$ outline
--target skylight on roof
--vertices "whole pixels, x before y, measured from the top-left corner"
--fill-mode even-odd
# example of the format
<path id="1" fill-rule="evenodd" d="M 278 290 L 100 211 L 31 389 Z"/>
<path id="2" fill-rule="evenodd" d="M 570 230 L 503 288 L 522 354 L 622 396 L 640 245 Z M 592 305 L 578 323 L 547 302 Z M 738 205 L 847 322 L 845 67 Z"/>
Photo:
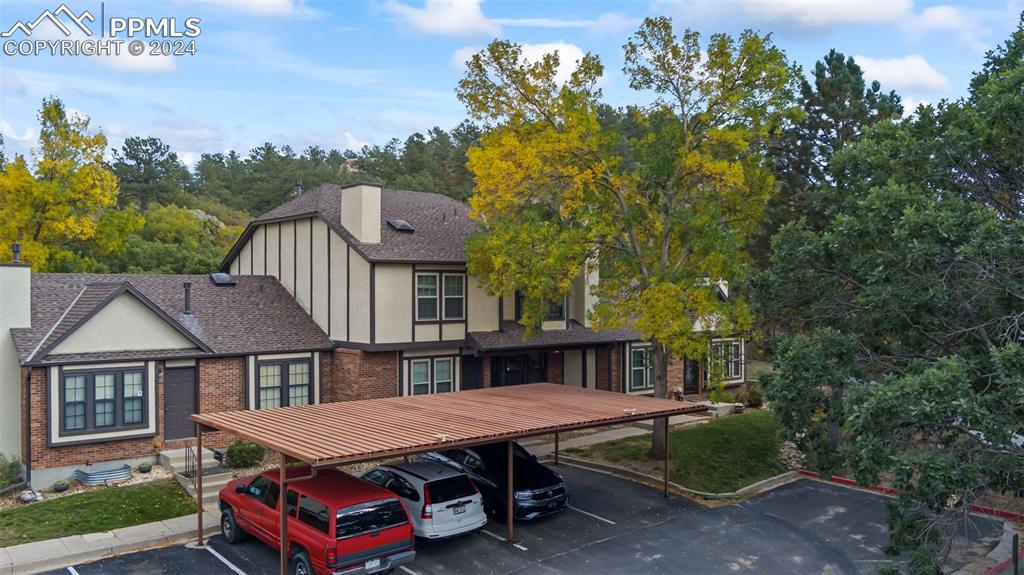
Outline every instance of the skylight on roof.
<path id="1" fill-rule="evenodd" d="M 220 272 L 216 272 L 218 273 L 213 273 L 209 276 L 211 280 L 215 285 L 222 286 L 235 286 L 237 282 L 235 278 L 231 275 L 226 273 Z"/>
<path id="2" fill-rule="evenodd" d="M 415 229 L 410 223 L 403 219 L 390 219 L 386 221 L 393 229 L 399 232 L 409 233 L 413 233 Z"/>

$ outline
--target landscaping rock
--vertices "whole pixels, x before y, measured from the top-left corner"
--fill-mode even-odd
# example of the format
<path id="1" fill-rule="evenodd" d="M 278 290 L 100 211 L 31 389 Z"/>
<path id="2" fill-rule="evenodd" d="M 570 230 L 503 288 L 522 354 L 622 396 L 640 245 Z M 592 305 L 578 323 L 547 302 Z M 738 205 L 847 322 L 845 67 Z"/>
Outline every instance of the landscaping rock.
<path id="1" fill-rule="evenodd" d="M 789 441 L 781 442 L 779 449 L 779 461 L 789 469 L 795 470 L 803 467 L 805 460 L 804 454 L 799 451 L 795 444 Z"/>

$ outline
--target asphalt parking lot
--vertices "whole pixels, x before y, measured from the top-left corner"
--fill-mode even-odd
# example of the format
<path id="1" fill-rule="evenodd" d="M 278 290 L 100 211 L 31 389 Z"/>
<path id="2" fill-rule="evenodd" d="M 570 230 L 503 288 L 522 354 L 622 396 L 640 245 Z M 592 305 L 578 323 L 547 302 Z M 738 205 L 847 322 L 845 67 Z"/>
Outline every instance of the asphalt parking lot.
<path id="1" fill-rule="evenodd" d="M 738 504 L 706 509 L 680 497 L 663 498 L 659 490 L 602 474 L 561 466 L 570 488 L 572 508 L 554 516 L 529 523 L 517 523 L 517 542 L 513 546 L 503 540 L 504 527 L 491 523 L 483 531 L 452 541 L 417 542 L 417 561 L 400 569 L 396 575 L 489 574 L 659 573 L 872 574 L 893 559 L 882 552 L 887 540 L 885 497 L 811 480 L 800 480 Z M 211 539 L 208 550 L 176 546 L 107 559 L 50 573 L 153 575 L 189 574 L 270 575 L 277 573 L 277 554 L 253 539 L 231 546 L 218 537 Z M 998 522 L 979 520 L 974 542 L 978 548 L 994 546 L 1002 527 Z"/>

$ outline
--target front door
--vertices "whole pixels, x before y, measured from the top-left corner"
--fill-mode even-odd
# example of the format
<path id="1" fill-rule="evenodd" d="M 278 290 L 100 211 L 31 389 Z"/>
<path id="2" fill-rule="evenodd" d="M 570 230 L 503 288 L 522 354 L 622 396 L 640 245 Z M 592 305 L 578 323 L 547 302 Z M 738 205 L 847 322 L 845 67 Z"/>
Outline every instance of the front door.
<path id="1" fill-rule="evenodd" d="M 479 389 L 483 387 L 483 366 L 484 358 L 464 354 L 461 358 L 462 375 L 460 389 L 464 390 Z"/>
<path id="2" fill-rule="evenodd" d="M 195 437 L 195 424 L 189 420 L 189 416 L 197 412 L 196 405 L 196 372 L 195 367 L 166 368 L 164 379 L 164 400 L 165 404 L 164 417 L 164 429 L 165 439 L 170 440 Z"/>
<path id="3" fill-rule="evenodd" d="M 684 363 L 684 394 L 689 395 L 697 395 L 700 391 L 700 387 L 699 382 L 700 378 L 699 367 L 699 363 L 685 358 Z"/>

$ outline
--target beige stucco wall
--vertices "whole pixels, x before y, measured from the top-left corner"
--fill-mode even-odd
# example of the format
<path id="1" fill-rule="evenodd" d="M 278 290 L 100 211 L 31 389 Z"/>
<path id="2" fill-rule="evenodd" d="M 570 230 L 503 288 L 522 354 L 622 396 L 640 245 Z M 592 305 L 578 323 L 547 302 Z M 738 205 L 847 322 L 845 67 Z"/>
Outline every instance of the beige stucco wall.
<path id="1" fill-rule="evenodd" d="M 251 240 L 246 242 L 239 254 L 237 260 L 239 264 L 239 269 L 238 273 L 242 275 L 252 275 L 252 268 L 251 264 L 252 260 L 252 256 L 251 252 L 252 248 Z"/>
<path id="2" fill-rule="evenodd" d="M 413 274 L 411 265 L 397 264 L 375 264 L 375 324 L 376 334 L 375 343 L 394 343 L 411 341 L 413 321 L 412 313 Z"/>
<path id="3" fill-rule="evenodd" d="M 330 257 L 331 261 L 330 270 L 331 296 L 329 334 L 332 339 L 342 341 L 347 339 L 347 325 L 348 317 L 347 306 L 348 302 L 347 297 L 347 280 L 349 249 L 347 245 L 340 236 L 331 231 L 330 236 Z"/>
<path id="4" fill-rule="evenodd" d="M 429 323 L 427 324 L 418 324 L 414 326 L 415 338 L 415 342 L 424 342 L 439 341 L 439 325 L 436 323 Z"/>
<path id="5" fill-rule="evenodd" d="M 290 293 L 295 293 L 295 261 L 294 257 L 295 245 L 295 221 L 281 222 L 280 227 L 280 257 L 281 273 L 279 280 Z"/>
<path id="6" fill-rule="evenodd" d="M 0 454 L 21 458 L 21 393 L 20 366 L 10 329 L 30 327 L 31 309 L 30 291 L 31 287 L 31 275 L 29 267 L 0 266 L 0 337 L 0 397 L 6 398 L 0 404 Z"/>
<path id="7" fill-rule="evenodd" d="M 469 331 L 494 331 L 499 329 L 498 312 L 498 306 L 499 298 L 488 295 L 475 278 L 467 277 L 468 288 L 467 293 L 467 304 L 469 327 Z"/>
<path id="8" fill-rule="evenodd" d="M 311 252 L 311 220 L 304 219 L 295 221 L 295 249 L 294 256 L 296 260 L 295 272 L 296 276 L 294 293 L 296 300 L 308 313 L 312 313 L 311 292 L 311 262 L 310 258 Z"/>
<path id="9" fill-rule="evenodd" d="M 124 293 L 106 306 L 52 350 L 51 354 L 88 353 L 109 351 L 140 350 L 191 349 L 197 346 L 130 293 Z"/>
<path id="10" fill-rule="evenodd" d="M 442 324 L 442 339 L 448 341 L 465 339 L 466 335 L 465 322 L 458 322 L 456 323 L 448 323 Z"/>
<path id="11" fill-rule="evenodd" d="M 280 224 L 271 224 L 263 226 L 266 237 L 266 257 L 266 275 L 270 275 L 279 278 L 281 273 L 280 252 Z"/>
<path id="12" fill-rule="evenodd" d="M 252 253 L 252 275 L 267 275 L 266 248 L 266 230 L 265 226 L 258 226 L 254 232 L 249 242 Z"/>
<path id="13" fill-rule="evenodd" d="M 311 260 L 312 264 L 312 311 L 313 319 L 325 332 L 329 330 L 328 305 L 329 291 L 328 261 L 329 236 L 333 233 L 323 221 L 318 219 L 311 220 L 312 232 Z"/>
<path id="14" fill-rule="evenodd" d="M 565 350 L 563 358 L 563 368 L 564 372 L 563 379 L 563 383 L 570 386 L 583 387 L 582 372 L 582 350 Z"/>
<path id="15" fill-rule="evenodd" d="M 597 371 L 596 366 L 596 350 L 592 349 L 586 349 L 584 354 L 586 369 L 586 379 L 583 386 L 592 389 L 596 388 L 596 375 Z"/>
<path id="16" fill-rule="evenodd" d="M 369 343 L 370 339 L 370 264 L 353 250 L 350 254 L 350 286 L 351 292 L 349 300 L 350 304 L 350 341 L 364 343 Z"/>
<path id="17" fill-rule="evenodd" d="M 356 185 L 342 190 L 342 200 L 341 217 L 342 225 L 360 242 L 370 244 L 380 243 L 381 239 L 381 197 L 381 188 L 377 186 L 365 185 Z"/>

